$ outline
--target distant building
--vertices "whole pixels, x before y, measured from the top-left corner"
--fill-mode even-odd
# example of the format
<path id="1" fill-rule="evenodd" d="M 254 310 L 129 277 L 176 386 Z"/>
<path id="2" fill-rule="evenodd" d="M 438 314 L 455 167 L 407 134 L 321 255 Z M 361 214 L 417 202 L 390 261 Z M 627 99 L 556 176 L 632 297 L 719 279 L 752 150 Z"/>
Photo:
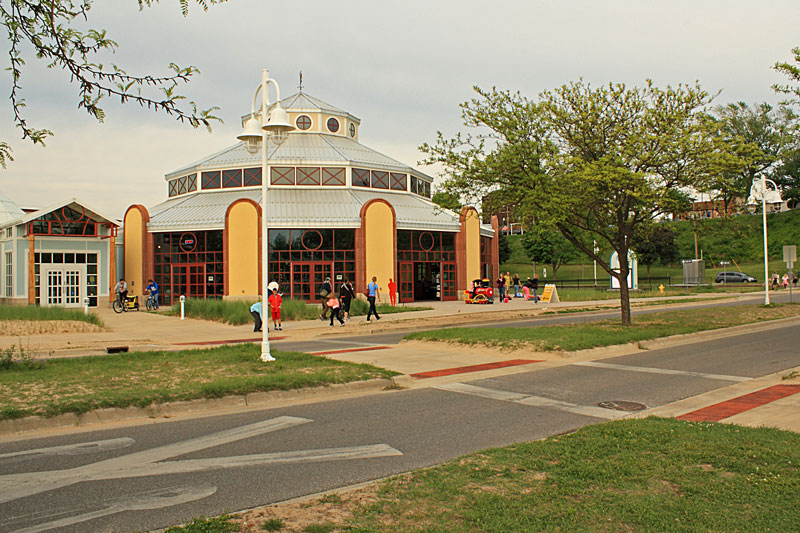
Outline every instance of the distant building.
<path id="1" fill-rule="evenodd" d="M 481 201 L 482 221 L 485 224 L 489 224 L 493 216 L 497 216 L 500 233 L 507 235 L 512 234 L 523 234 L 527 228 L 514 214 L 514 206 L 500 202 L 497 197 L 497 190 L 483 197 Z"/>
<path id="2" fill-rule="evenodd" d="M 0 303 L 54 305 L 68 307 L 81 307 L 86 297 L 90 306 L 107 305 L 111 298 L 116 281 L 115 240 L 118 226 L 116 222 L 74 198 L 37 211 L 23 210 L 0 192 L 0 262 L 2 269 L 0 276 Z"/>

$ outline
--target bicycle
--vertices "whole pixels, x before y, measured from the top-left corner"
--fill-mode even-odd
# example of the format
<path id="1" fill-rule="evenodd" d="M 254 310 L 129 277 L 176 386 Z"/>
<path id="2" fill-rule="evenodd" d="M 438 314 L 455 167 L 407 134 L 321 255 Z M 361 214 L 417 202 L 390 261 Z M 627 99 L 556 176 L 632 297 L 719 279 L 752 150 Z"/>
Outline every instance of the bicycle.
<path id="1" fill-rule="evenodd" d="M 159 304 L 157 298 L 158 294 L 149 294 L 146 303 L 146 307 L 147 311 L 157 311 L 159 308 Z"/>
<path id="2" fill-rule="evenodd" d="M 123 303 L 119 298 L 115 299 L 111 306 L 116 313 L 120 313 L 130 311 L 139 311 L 138 296 L 134 296 L 130 297 L 126 297 Z"/>

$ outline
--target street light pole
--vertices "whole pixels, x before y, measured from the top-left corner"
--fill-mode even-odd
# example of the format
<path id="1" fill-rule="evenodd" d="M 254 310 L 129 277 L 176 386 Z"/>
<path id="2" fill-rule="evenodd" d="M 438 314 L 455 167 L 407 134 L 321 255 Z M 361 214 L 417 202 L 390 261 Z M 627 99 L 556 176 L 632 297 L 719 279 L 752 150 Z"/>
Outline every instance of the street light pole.
<path id="1" fill-rule="evenodd" d="M 260 144 L 261 152 L 261 208 L 262 212 L 261 233 L 261 268 L 262 272 L 261 281 L 261 295 L 262 317 L 266 317 L 262 324 L 262 343 L 260 359 L 264 362 L 275 361 L 270 352 L 268 333 L 269 326 L 268 301 L 268 247 L 269 243 L 267 219 L 268 214 L 267 190 L 269 182 L 267 159 L 268 141 L 270 137 L 278 146 L 284 142 L 289 131 L 294 129 L 280 103 L 280 96 L 279 87 L 276 81 L 269 77 L 269 71 L 263 68 L 260 84 L 254 94 L 250 116 L 244 124 L 244 130 L 237 138 L 245 142 L 248 152 L 255 154 Z M 267 117 L 268 101 L 268 88 L 270 84 L 274 86 L 276 94 L 276 100 L 273 108 Z M 261 104 L 257 119 L 255 110 L 259 92 L 261 96 Z"/>
<path id="2" fill-rule="evenodd" d="M 765 274 L 764 273 L 765 294 L 764 305 L 770 305 L 769 290 L 769 277 L 768 254 L 767 220 L 766 213 L 766 178 L 762 173 L 761 180 L 762 219 L 763 229 L 764 270 Z"/>

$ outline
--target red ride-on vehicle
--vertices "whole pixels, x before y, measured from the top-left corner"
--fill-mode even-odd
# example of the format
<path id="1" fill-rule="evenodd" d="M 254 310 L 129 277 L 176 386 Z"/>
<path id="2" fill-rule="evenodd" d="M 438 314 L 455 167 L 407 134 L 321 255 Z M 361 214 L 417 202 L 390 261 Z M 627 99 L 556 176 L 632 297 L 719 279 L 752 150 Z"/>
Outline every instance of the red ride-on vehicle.
<path id="1" fill-rule="evenodd" d="M 472 284 L 472 289 L 464 291 L 464 301 L 468 304 L 493 304 L 493 288 L 489 279 L 475 279 Z"/>

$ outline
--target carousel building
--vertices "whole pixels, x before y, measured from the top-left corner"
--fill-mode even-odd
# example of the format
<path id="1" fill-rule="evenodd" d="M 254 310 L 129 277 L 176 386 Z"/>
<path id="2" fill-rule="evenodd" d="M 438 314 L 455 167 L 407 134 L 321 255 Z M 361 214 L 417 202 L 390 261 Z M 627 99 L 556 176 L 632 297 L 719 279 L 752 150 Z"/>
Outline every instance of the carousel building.
<path id="1" fill-rule="evenodd" d="M 141 205 L 131 205 L 124 215 L 124 274 L 132 294 L 140 294 L 150 277 L 159 284 L 163 304 L 170 304 L 180 296 L 200 298 L 255 298 L 261 292 L 262 174 L 266 167 L 268 278 L 278 282 L 285 298 L 316 301 L 319 286 L 329 275 L 336 286 L 347 277 L 361 294 L 374 275 L 386 298 L 390 278 L 396 282 L 400 302 L 458 299 L 474 278 L 493 278 L 499 271 L 497 218 L 489 225 L 481 224 L 477 211 L 469 206 L 457 214 L 431 202 L 432 177 L 359 143 L 360 118 L 302 92 L 279 101 L 294 128 L 281 144 L 267 144 L 265 166 L 261 154 L 249 152 L 244 141 L 165 175 L 168 199 L 149 209 Z"/>

